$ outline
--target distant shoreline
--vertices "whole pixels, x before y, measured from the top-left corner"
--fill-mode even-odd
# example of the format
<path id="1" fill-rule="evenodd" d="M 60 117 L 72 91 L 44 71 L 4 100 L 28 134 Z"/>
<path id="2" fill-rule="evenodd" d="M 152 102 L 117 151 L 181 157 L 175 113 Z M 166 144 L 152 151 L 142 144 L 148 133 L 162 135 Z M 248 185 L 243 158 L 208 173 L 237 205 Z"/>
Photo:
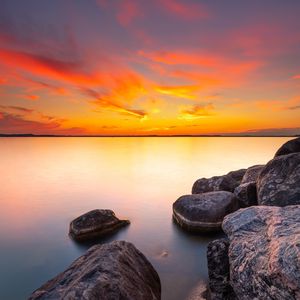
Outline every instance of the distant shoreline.
<path id="1" fill-rule="evenodd" d="M 108 138 L 117 137 L 117 138 L 124 137 L 299 137 L 300 135 L 255 135 L 247 134 L 249 135 L 244 134 L 238 135 L 239 134 L 218 135 L 45 135 L 25 134 L 0 134 L 0 138 L 3 137 L 56 137 L 83 137 L 89 138 L 93 137 L 98 138 L 105 138 L 110 137 Z"/>

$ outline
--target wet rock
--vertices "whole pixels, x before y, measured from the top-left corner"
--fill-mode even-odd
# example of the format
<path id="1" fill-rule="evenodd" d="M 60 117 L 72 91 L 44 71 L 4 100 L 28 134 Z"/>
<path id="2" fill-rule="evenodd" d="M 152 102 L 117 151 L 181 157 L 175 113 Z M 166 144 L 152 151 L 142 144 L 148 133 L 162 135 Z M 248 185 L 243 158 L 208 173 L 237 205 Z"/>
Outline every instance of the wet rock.
<path id="1" fill-rule="evenodd" d="M 293 153 L 286 155 L 279 156 L 267 163 L 267 165 L 263 169 L 258 179 L 257 184 L 258 204 L 261 205 L 280 206 L 293 205 L 300 204 L 300 153 Z"/>
<path id="2" fill-rule="evenodd" d="M 240 169 L 242 170 L 233 171 L 228 173 L 228 174 L 221 176 L 215 176 L 209 179 L 205 178 L 198 179 L 193 185 L 192 190 L 192 194 L 196 194 L 209 192 L 216 191 L 226 191 L 233 192 L 235 188 L 239 185 L 246 171 L 246 169 Z"/>
<path id="3" fill-rule="evenodd" d="M 95 300 L 105 299 L 110 300 L 120 299 L 129 300 L 157 300 L 161 299 L 161 288 L 159 276 L 153 267 L 143 254 L 132 244 L 124 241 L 116 241 L 106 244 L 93 246 L 82 256 L 75 260 L 68 269 L 58 275 L 54 278 L 43 285 L 30 296 L 29 300 L 38 299 L 72 299 Z"/>
<path id="4" fill-rule="evenodd" d="M 229 250 L 230 276 L 231 284 L 238 298 L 245 300 L 261 299 L 266 300 L 293 300 L 300 299 L 300 205 L 294 206 L 279 207 L 259 206 L 241 209 L 236 212 L 225 217 L 223 224 L 223 229 L 229 238 L 230 242 Z"/>
<path id="5" fill-rule="evenodd" d="M 245 173 L 242 179 L 241 184 L 246 183 L 252 182 L 256 182 L 261 172 L 265 165 L 254 165 L 256 166 L 249 167 Z"/>
<path id="6" fill-rule="evenodd" d="M 207 285 L 205 282 L 199 281 L 197 284 L 192 290 L 185 300 L 213 300 L 209 298 L 209 293 Z"/>
<path id="7" fill-rule="evenodd" d="M 275 155 L 275 157 L 283 155 L 287 155 L 287 154 L 300 152 L 300 137 L 295 139 L 294 139 L 287 142 L 281 146 L 278 150 Z"/>
<path id="8" fill-rule="evenodd" d="M 238 206 L 237 204 L 237 200 L 233 193 L 224 191 L 219 191 L 215 192 L 212 192 L 200 194 L 186 195 L 179 198 L 173 205 L 173 215 L 174 219 L 179 225 L 187 230 L 200 232 L 215 231 L 220 230 L 224 216 L 236 210 Z"/>
<path id="9" fill-rule="evenodd" d="M 230 270 L 228 253 L 229 243 L 229 239 L 221 239 L 215 240 L 209 243 L 207 249 L 208 275 L 209 273 L 209 282 L 210 300 L 231 300 L 236 299 L 234 292 L 230 284 Z"/>
<path id="10" fill-rule="evenodd" d="M 238 186 L 234 191 L 234 193 L 238 200 L 239 207 L 242 208 L 248 207 L 250 206 L 257 205 L 257 194 L 256 183 L 254 182 L 247 182 L 249 183 L 244 183 Z"/>
<path id="11" fill-rule="evenodd" d="M 128 220 L 120 220 L 117 218 L 112 210 L 105 209 L 99 210 L 101 209 L 96 209 L 84 214 L 73 220 L 70 224 L 69 233 L 72 238 L 79 241 L 84 240 L 92 239 L 101 237 L 105 235 L 113 232 L 117 230 L 117 229 L 130 223 Z"/>

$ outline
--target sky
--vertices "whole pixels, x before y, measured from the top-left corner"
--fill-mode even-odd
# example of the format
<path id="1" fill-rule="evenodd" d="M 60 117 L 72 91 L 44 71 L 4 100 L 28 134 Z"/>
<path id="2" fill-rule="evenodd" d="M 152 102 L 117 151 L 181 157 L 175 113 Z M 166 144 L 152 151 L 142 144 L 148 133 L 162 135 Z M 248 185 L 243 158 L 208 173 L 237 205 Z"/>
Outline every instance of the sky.
<path id="1" fill-rule="evenodd" d="M 253 0 L 249 1 L 231 0 L 23 0 L 0 0 L 0 133 L 18 133 L 76 135 L 138 135 L 259 134 L 300 134 L 300 0 Z"/>

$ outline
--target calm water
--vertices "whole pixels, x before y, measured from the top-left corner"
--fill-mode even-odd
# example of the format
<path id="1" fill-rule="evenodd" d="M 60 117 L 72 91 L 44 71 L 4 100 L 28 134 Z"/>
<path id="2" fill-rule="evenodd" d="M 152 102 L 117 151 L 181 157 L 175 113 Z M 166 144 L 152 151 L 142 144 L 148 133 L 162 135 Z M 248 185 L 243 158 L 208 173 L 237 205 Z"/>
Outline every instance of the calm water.
<path id="1" fill-rule="evenodd" d="M 68 225 L 71 220 L 81 214 L 96 208 L 109 208 L 114 210 L 119 217 L 130 218 L 131 225 L 105 240 L 99 240 L 100 243 L 115 240 L 126 240 L 134 243 L 150 260 L 160 275 L 162 285 L 163 299 L 186 299 L 193 288 L 207 279 L 206 254 L 206 245 L 213 238 L 187 234 L 179 229 L 172 223 L 172 204 L 180 195 L 190 193 L 192 184 L 197 178 L 223 174 L 229 171 L 257 164 L 265 163 L 272 158 L 277 148 L 290 138 L 0 138 L 0 145 L 0 300 L 24 299 L 44 282 L 65 269 L 72 261 L 83 253 L 91 245 L 78 245 L 68 238 Z M 167 256 L 161 257 L 164 251 L 168 252 Z"/>

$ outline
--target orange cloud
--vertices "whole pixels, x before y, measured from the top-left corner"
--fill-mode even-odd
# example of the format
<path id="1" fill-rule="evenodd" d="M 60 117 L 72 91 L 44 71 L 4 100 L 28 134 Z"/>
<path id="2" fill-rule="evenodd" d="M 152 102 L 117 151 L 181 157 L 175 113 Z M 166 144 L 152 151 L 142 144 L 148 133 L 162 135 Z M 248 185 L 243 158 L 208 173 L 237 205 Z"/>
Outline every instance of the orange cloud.
<path id="1" fill-rule="evenodd" d="M 154 88 L 158 93 L 170 96 L 179 97 L 177 98 L 195 99 L 196 97 L 195 92 L 199 90 L 199 87 L 197 86 L 158 86 Z"/>
<path id="2" fill-rule="evenodd" d="M 39 99 L 39 96 L 38 95 L 28 94 L 29 95 L 25 95 L 25 98 L 32 101 L 35 101 Z"/>
<path id="3" fill-rule="evenodd" d="M 259 108 L 264 110 L 279 111 L 290 110 L 294 110 L 300 108 L 300 97 L 298 96 L 294 97 L 293 97 L 287 100 L 263 100 L 255 101 L 255 105 Z"/>
<path id="4" fill-rule="evenodd" d="M 179 113 L 178 119 L 189 120 L 193 120 L 208 117 L 212 116 L 213 114 L 214 107 L 213 104 L 210 103 L 206 105 L 197 105 L 189 108 L 181 109 Z"/>
<path id="5" fill-rule="evenodd" d="M 111 95 L 103 95 L 96 91 L 91 89 L 87 89 L 83 89 L 83 92 L 87 95 L 97 100 L 91 101 L 102 108 L 116 112 L 126 115 L 127 115 L 139 118 L 139 119 L 143 119 L 147 117 L 147 113 L 141 110 L 134 109 L 128 108 L 119 104 L 113 102 L 112 98 L 111 100 Z"/>
<path id="6" fill-rule="evenodd" d="M 291 78 L 295 79 L 300 79 L 300 75 L 296 75 Z"/>
<path id="7" fill-rule="evenodd" d="M 33 74 L 57 80 L 61 80 L 78 85 L 84 84 L 85 85 L 92 85 L 99 84 L 103 83 L 103 77 L 99 74 L 90 74 L 80 71 L 81 65 L 79 62 L 65 61 L 19 51 L 0 49 L 0 59 L 1 63 L 11 67 L 24 70 Z"/>

